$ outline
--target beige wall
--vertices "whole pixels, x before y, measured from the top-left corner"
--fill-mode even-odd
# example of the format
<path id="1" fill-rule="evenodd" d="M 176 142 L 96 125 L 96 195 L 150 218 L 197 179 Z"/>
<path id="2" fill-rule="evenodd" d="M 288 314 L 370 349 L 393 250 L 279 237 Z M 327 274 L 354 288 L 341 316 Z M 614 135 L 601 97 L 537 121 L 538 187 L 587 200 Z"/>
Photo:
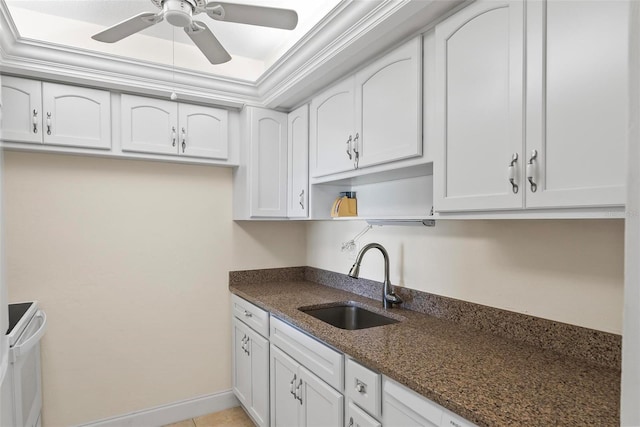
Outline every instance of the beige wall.
<path id="1" fill-rule="evenodd" d="M 227 276 L 229 270 L 304 265 L 305 261 L 305 226 L 301 224 L 263 223 L 235 224 L 231 219 L 232 170 L 224 168 L 28 153 L 6 152 L 4 157 L 6 242 L 6 277 L 11 301 L 38 299 L 49 317 L 49 328 L 42 342 L 45 426 L 59 426 L 77 424 L 230 389 L 230 321 Z"/>
<path id="2" fill-rule="evenodd" d="M 230 347 L 227 278 L 228 270 L 307 265 L 345 273 L 353 262 L 353 256 L 340 252 L 340 245 L 363 229 L 364 222 L 232 222 L 231 217 L 232 169 L 163 163 L 10 152 L 4 157 L 7 282 L 11 301 L 39 299 L 49 318 L 49 328 L 43 342 L 44 420 L 46 427 L 77 424 L 230 389 Z M 358 242 L 380 241 L 390 250 L 392 282 L 424 291 L 620 334 L 622 311 L 623 221 L 617 220 L 546 221 L 439 221 L 436 227 L 375 227 Z M 366 256 L 361 276 L 381 281 L 381 256 L 373 253 Z"/>
<path id="3" fill-rule="evenodd" d="M 623 294 L 624 224 L 622 220 L 544 220 L 442 221 L 435 228 L 419 227 L 375 227 L 360 239 L 359 246 L 374 241 L 382 243 L 389 252 L 392 283 L 428 292 L 608 332 L 621 333 Z M 341 243 L 352 238 L 366 226 L 365 222 L 325 221 L 309 224 L 307 235 L 307 265 L 347 273 L 355 258 L 340 251 Z M 364 257 L 360 277 L 383 281 L 382 255 L 374 251 Z"/>

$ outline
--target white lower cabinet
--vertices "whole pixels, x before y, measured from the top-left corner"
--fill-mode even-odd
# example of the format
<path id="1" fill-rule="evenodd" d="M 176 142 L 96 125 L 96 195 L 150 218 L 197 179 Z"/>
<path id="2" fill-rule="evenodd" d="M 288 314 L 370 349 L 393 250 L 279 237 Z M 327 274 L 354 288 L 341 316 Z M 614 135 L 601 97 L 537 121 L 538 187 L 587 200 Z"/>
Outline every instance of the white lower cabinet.
<path id="1" fill-rule="evenodd" d="M 233 369 L 232 367 L 233 391 L 247 412 L 256 424 L 261 427 L 269 427 L 269 341 L 251 328 L 234 315 L 233 319 L 232 346 Z M 254 313 L 265 312 L 242 299 L 243 305 L 247 306 Z M 268 317 L 263 318 L 268 322 Z"/>
<path id="2" fill-rule="evenodd" d="M 271 345 L 271 425 L 285 427 L 299 426 L 304 427 L 319 427 L 334 426 L 339 427 L 343 425 L 343 417 L 344 397 L 310 371 L 290 357 L 276 346 Z"/>
<path id="3" fill-rule="evenodd" d="M 281 320 L 242 298 L 232 295 L 233 392 L 258 427 L 432 427 L 475 427 L 473 424 L 404 386 L 362 365 L 318 340 L 314 337 Z"/>

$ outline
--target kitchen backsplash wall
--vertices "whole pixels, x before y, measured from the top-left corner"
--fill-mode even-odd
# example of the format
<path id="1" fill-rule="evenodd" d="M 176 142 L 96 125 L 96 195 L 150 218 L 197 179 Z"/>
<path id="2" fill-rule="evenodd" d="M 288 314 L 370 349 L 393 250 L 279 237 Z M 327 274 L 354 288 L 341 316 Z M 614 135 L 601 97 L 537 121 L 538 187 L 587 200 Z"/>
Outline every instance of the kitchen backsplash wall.
<path id="1" fill-rule="evenodd" d="M 228 271 L 243 269 L 305 265 L 305 225 L 300 223 L 236 223 L 231 220 L 232 169 L 161 163 L 28 153 L 8 152 L 4 153 L 6 256 L 6 277 L 11 301 L 38 299 L 48 316 L 49 326 L 42 343 L 44 399 L 44 426 L 75 425 L 231 389 L 231 361 Z"/>
<path id="2" fill-rule="evenodd" d="M 358 248 L 373 241 L 383 244 L 389 252 L 391 282 L 395 284 L 426 292 L 602 331 L 621 334 L 623 299 L 624 222 L 620 220 L 518 220 L 451 221 L 439 220 L 435 228 L 390 226 L 375 227 L 358 241 Z M 307 265 L 346 274 L 356 257 L 341 251 L 342 243 L 352 238 L 367 225 L 361 221 L 324 221 L 309 223 L 307 235 Z M 360 276 L 381 282 L 384 276 L 382 255 L 374 250 L 364 256 Z"/>

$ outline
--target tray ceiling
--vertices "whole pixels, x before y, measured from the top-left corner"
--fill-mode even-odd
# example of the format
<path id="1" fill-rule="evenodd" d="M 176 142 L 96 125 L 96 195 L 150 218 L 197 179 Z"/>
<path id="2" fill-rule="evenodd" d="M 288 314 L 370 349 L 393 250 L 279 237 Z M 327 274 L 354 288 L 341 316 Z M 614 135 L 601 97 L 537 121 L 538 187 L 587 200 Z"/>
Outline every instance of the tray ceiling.
<path id="1" fill-rule="evenodd" d="M 255 82 L 292 47 L 323 19 L 341 0 L 233 0 L 238 3 L 293 9 L 299 14 L 299 22 L 297 28 L 291 31 L 260 27 L 242 24 L 215 21 L 204 15 L 199 15 L 197 19 L 205 22 L 234 58 L 226 64 L 211 65 L 193 44 L 182 30 L 163 22 L 111 45 L 90 39 L 92 35 L 135 14 L 159 11 L 150 0 L 4 0 L 20 36 L 24 38 L 82 50 L 113 55 L 133 60 L 169 65 L 215 76 Z"/>

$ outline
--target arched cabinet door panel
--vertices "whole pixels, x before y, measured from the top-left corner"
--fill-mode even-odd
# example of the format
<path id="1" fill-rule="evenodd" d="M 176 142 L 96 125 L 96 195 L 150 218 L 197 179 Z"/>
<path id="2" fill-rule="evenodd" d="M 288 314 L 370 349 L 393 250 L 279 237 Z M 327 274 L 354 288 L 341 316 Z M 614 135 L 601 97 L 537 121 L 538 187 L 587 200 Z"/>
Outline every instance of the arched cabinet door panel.
<path id="1" fill-rule="evenodd" d="M 543 208 L 581 207 L 625 205 L 626 152 L 628 127 L 629 59 L 629 1 L 581 2 L 551 1 L 527 3 L 527 143 L 526 162 L 531 159 L 535 150 L 537 154 L 528 172 L 537 188 L 534 192 L 526 176 L 526 207 Z"/>
<path id="2" fill-rule="evenodd" d="M 179 153 L 186 156 L 219 159 L 228 159 L 228 131 L 227 133 L 228 114 L 226 110 L 199 106 L 187 104 L 179 104 L 179 110 L 180 142 Z"/>
<path id="3" fill-rule="evenodd" d="M 354 78 L 350 77 L 325 91 L 312 100 L 310 110 L 310 160 L 311 176 L 316 177 L 352 170 L 354 166 L 353 142 L 355 138 Z"/>
<path id="4" fill-rule="evenodd" d="M 45 144 L 76 147 L 103 149 L 107 150 L 111 148 L 111 94 L 107 91 L 44 82 L 43 87 L 43 140 Z"/>
<path id="5" fill-rule="evenodd" d="M 170 101 L 122 94 L 121 99 L 121 140 L 122 150 L 136 152 L 160 154 L 177 154 L 179 142 L 178 115 L 178 104 Z"/>
<path id="6" fill-rule="evenodd" d="M 399 160 L 422 155 L 422 38 L 418 37 L 395 49 L 356 74 L 356 116 L 359 120 L 355 147 L 358 158 L 356 162 L 358 168 Z"/>
<path id="7" fill-rule="evenodd" d="M 523 165 L 524 61 L 524 20 L 523 1 L 478 1 L 436 26 L 436 79 L 437 125 L 434 168 L 434 203 L 437 211 L 489 210 L 523 208 L 523 184 L 520 173 Z M 510 183 L 509 168 L 513 159 L 514 182 Z"/>
<path id="8" fill-rule="evenodd" d="M 288 172 L 287 157 L 287 114 L 260 108 L 247 107 L 250 124 L 250 182 L 250 216 L 255 217 L 287 217 L 287 176 Z"/>
<path id="9" fill-rule="evenodd" d="M 31 80 L 7 76 L 1 76 L 2 116 L 2 129 L 1 136 L 3 140 L 15 142 L 38 143 L 43 143 L 42 132 L 42 85 L 40 81 Z"/>

